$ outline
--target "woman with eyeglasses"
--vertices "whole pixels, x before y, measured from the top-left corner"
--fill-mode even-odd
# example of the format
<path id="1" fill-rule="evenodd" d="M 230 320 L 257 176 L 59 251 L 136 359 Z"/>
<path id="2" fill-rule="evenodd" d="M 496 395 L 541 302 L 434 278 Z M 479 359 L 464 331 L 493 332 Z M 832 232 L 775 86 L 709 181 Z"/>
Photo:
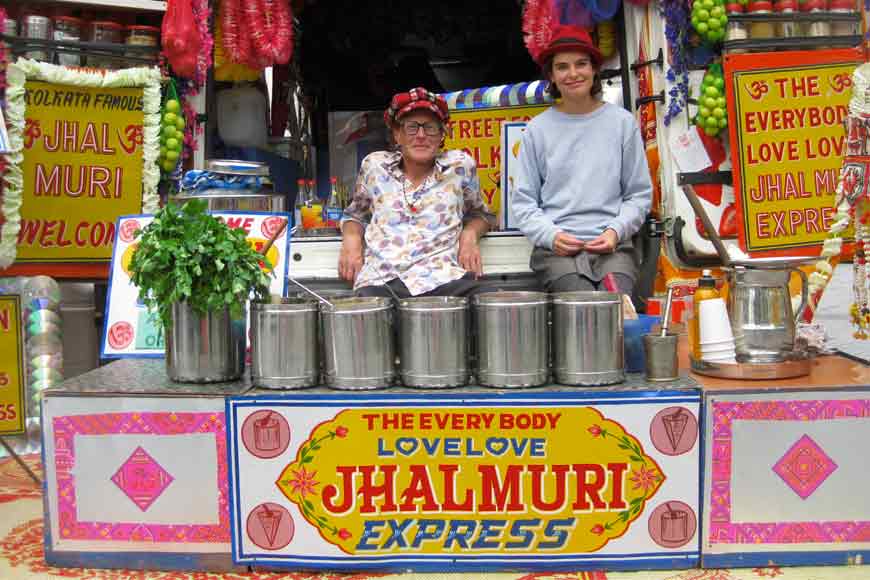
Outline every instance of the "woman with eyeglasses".
<path id="1" fill-rule="evenodd" d="M 550 43 L 537 59 L 557 103 L 530 121 L 521 139 L 519 171 L 511 197 L 511 210 L 515 224 L 535 246 L 529 263 L 543 287 L 552 292 L 599 289 L 605 276 L 612 273 L 620 292 L 631 295 L 638 271 L 631 238 L 640 228 L 651 206 L 652 187 L 644 147 L 638 126 L 633 116 L 622 108 L 602 101 L 599 96 L 602 90 L 599 73 L 603 57 L 585 30 L 575 26 L 559 26 Z"/>
<path id="2" fill-rule="evenodd" d="M 496 222 L 482 201 L 476 165 L 473 159 L 461 150 L 442 150 L 449 113 L 445 100 L 421 87 L 394 96 L 384 116 L 397 147 L 396 151 L 381 151 L 370 154 L 363 160 L 350 204 L 345 210 L 341 225 L 343 239 L 339 261 L 339 275 L 352 283 L 359 296 L 392 296 L 385 283 L 400 297 L 428 295 L 466 295 L 477 288 L 476 278 L 483 273 L 478 239 Z"/>

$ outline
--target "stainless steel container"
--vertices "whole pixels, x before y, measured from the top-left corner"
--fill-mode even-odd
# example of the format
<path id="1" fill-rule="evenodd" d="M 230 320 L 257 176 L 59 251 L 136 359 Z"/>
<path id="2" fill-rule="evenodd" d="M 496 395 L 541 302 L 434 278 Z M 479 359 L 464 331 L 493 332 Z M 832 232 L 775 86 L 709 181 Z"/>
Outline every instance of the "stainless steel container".
<path id="1" fill-rule="evenodd" d="M 456 387 L 466 385 L 468 376 L 467 321 L 467 299 L 460 297 L 418 297 L 401 300 L 398 305 L 400 376 L 406 386 L 426 388 Z"/>
<path id="2" fill-rule="evenodd" d="M 51 40 L 52 32 L 51 19 L 45 16 L 34 14 L 22 16 L 20 24 L 21 37 L 26 38 L 44 40 Z M 42 49 L 27 51 L 24 55 L 25 58 L 41 61 L 50 62 L 52 55 L 51 51 Z"/>
<path id="3" fill-rule="evenodd" d="M 571 385 L 602 385 L 622 382 L 624 378 L 623 315 L 620 295 L 616 293 L 576 291 L 553 294 L 553 370 L 556 382 Z"/>
<path id="4" fill-rule="evenodd" d="M 548 381 L 548 311 L 549 302 L 547 293 L 510 291 L 481 294 L 474 297 L 474 314 L 476 329 L 477 358 L 476 363 L 477 380 L 481 385 L 507 388 L 537 386 Z"/>
<path id="5" fill-rule="evenodd" d="M 229 210 L 248 211 L 281 212 L 285 211 L 286 201 L 284 194 L 272 192 L 271 187 L 269 167 L 265 163 L 236 160 L 207 160 L 206 165 L 206 171 L 224 176 L 230 181 L 235 177 L 259 177 L 270 187 L 261 189 L 249 188 L 228 189 L 222 188 L 210 188 L 199 190 L 183 191 L 174 198 L 179 204 L 194 199 L 206 200 L 209 211 L 225 211 Z"/>
<path id="6" fill-rule="evenodd" d="M 285 298 L 279 303 L 251 303 L 251 374 L 253 385 L 260 387 L 282 389 L 302 388 L 318 385 L 320 372 L 318 350 L 318 304 L 308 299 Z"/>
<path id="7" fill-rule="evenodd" d="M 645 367 L 647 380 L 655 382 L 660 381 L 672 381 L 679 378 L 678 354 L 678 336 L 674 334 L 663 336 L 656 334 L 643 335 L 645 354 Z"/>
<path id="8" fill-rule="evenodd" d="M 753 267 L 744 266 L 747 262 L 735 262 L 727 271 L 729 287 L 728 307 L 735 343 L 736 354 L 738 362 L 762 363 L 779 362 L 790 358 L 794 348 L 797 321 L 801 319 L 808 297 L 808 282 L 806 274 L 792 262 L 773 259 Z M 789 285 L 790 277 L 793 272 L 798 274 L 801 279 L 801 302 L 795 314 L 793 310 Z"/>
<path id="9" fill-rule="evenodd" d="M 244 369 L 246 318 L 233 319 L 228 309 L 211 312 L 204 316 L 200 316 L 185 302 L 177 302 L 172 305 L 171 315 L 172 321 L 166 337 L 166 356 L 167 372 L 171 380 L 179 382 L 220 382 L 240 379 Z"/>
<path id="10" fill-rule="evenodd" d="M 359 297 L 332 300 L 333 308 L 320 303 L 321 326 L 324 346 L 324 381 L 326 385 L 337 389 L 358 390 L 383 388 L 391 386 L 395 375 L 394 335 L 392 326 L 393 310 L 391 298 Z"/>

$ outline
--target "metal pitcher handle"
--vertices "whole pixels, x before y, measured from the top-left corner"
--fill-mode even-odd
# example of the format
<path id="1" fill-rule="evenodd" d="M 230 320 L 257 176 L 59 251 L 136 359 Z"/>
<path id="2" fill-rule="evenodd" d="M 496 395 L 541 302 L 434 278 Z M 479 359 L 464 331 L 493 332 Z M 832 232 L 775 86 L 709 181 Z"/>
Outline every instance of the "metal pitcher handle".
<path id="1" fill-rule="evenodd" d="M 795 323 L 801 320 L 804 311 L 807 305 L 808 299 L 808 278 L 804 271 L 796 267 L 791 269 L 792 271 L 797 272 L 800 276 L 802 281 L 801 292 L 801 303 L 794 316 Z"/>

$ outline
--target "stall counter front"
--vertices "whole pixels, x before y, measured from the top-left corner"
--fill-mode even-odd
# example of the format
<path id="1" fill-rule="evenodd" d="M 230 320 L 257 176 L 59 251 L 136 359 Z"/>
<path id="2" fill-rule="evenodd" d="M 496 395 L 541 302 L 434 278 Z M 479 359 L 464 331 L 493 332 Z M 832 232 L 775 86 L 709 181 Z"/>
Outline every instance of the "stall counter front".
<path id="1" fill-rule="evenodd" d="M 839 565 L 862 564 L 870 555 L 870 499 L 864 491 L 870 472 L 865 452 L 870 433 L 870 365 L 835 354 L 814 359 L 809 376 L 791 379 L 738 381 L 694 375 L 704 390 L 704 447 L 702 561 L 704 568 L 806 565 Z"/>

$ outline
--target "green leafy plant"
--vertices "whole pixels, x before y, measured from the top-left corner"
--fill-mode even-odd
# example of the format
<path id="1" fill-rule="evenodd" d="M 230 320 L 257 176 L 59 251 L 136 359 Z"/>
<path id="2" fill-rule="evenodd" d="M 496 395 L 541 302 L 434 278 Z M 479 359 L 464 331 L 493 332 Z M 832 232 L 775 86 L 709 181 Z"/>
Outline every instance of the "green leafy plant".
<path id="1" fill-rule="evenodd" d="M 269 277 L 259 265 L 267 259 L 249 246 L 244 230 L 231 228 L 223 222 L 206 212 L 207 204 L 202 200 L 193 200 L 180 207 L 170 202 L 156 213 L 152 222 L 137 232 L 138 246 L 132 256 L 130 265 L 131 279 L 139 288 L 139 297 L 152 311 L 157 312 L 164 327 L 171 326 L 171 305 L 176 302 L 187 302 L 194 311 L 202 315 L 228 307 L 232 316 L 239 317 L 246 301 L 253 290 L 256 298 L 262 299 L 268 296 Z"/>

